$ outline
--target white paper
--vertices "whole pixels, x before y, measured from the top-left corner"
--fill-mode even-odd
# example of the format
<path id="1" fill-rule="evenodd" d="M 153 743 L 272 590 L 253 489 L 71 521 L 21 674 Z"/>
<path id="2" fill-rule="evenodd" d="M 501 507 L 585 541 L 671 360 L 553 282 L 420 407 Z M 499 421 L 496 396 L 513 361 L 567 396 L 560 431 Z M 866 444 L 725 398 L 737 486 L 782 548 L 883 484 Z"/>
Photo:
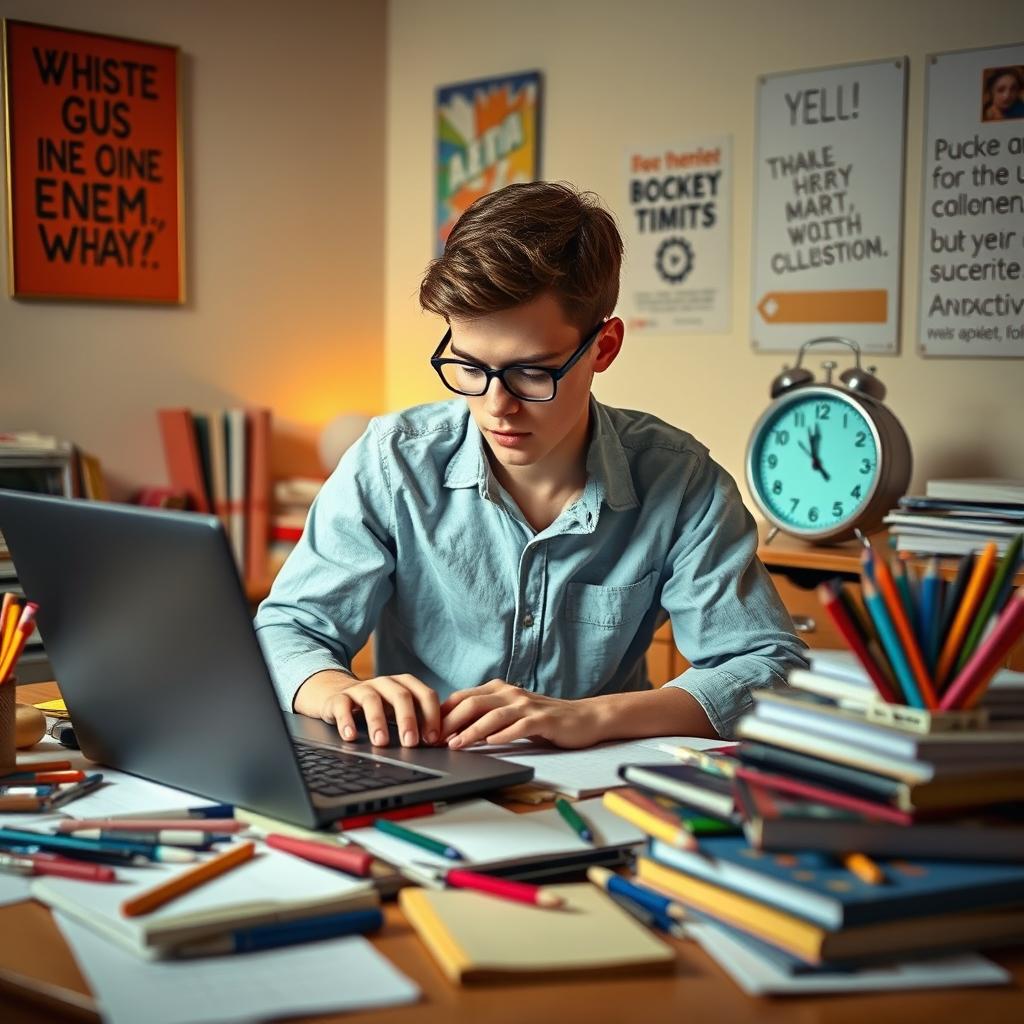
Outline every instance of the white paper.
<path id="1" fill-rule="evenodd" d="M 413 864 L 420 863 L 441 867 L 491 865 L 592 851 L 597 847 L 639 845 L 647 838 L 640 830 L 604 808 L 600 799 L 579 802 L 574 806 L 594 832 L 595 844 L 589 844 L 580 839 L 554 808 L 519 814 L 485 800 L 471 801 L 457 805 L 439 814 L 400 823 L 420 834 L 449 844 L 465 856 L 463 861 L 455 862 L 371 827 L 345 831 L 346 836 L 378 857 L 413 875 L 418 874 Z"/>
<path id="2" fill-rule="evenodd" d="M 361 937 L 347 937 L 274 950 L 186 961 L 142 962 L 61 914 L 54 916 L 93 992 L 107 1024 L 206 1024 L 260 1020 L 303 1014 L 321 1014 L 410 1003 L 418 999 L 419 989 Z"/>
<path id="3" fill-rule="evenodd" d="M 29 888 L 32 876 L 24 876 L 0 872 L 0 907 L 21 902 L 30 898 Z"/>
<path id="4" fill-rule="evenodd" d="M 790 975 L 760 956 L 740 940 L 712 924 L 692 923 L 686 925 L 687 931 L 748 995 L 781 994 L 817 994 L 839 992 L 857 992 L 1007 984 L 1010 980 L 1009 972 L 976 953 L 967 953 L 915 962 L 911 961 L 850 971 Z"/>
<path id="5" fill-rule="evenodd" d="M 506 761 L 535 768 L 532 784 L 547 787 L 573 797 L 591 796 L 626 784 L 618 774 L 621 767 L 630 764 L 676 764 L 677 759 L 663 750 L 663 746 L 681 746 L 696 750 L 706 750 L 723 746 L 727 741 L 690 737 L 658 737 L 641 740 L 606 744 L 580 750 L 532 747 L 521 752 L 512 750 L 495 755 Z M 470 749 L 479 752 L 493 753 L 483 744 Z"/>

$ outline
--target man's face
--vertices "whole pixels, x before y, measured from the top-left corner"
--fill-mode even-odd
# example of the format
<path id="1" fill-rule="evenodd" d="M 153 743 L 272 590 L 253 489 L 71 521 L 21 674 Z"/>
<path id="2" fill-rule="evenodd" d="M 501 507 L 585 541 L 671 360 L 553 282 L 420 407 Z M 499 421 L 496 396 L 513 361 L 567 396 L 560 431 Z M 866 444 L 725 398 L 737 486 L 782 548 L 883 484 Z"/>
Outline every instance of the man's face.
<path id="1" fill-rule="evenodd" d="M 548 402 L 527 402 L 509 393 L 497 379 L 492 380 L 485 395 L 466 397 L 469 409 L 496 462 L 507 467 L 535 466 L 563 446 L 581 443 L 586 434 L 590 391 L 593 374 L 607 367 L 619 349 L 618 341 L 610 353 L 599 339 L 557 384 L 556 398 Z M 525 364 L 557 369 L 569 359 L 583 340 L 581 329 L 567 322 L 558 301 L 548 293 L 525 305 L 473 320 L 452 319 L 451 356 L 494 368 Z M 608 326 L 612 334 L 622 324 L 614 320 Z"/>

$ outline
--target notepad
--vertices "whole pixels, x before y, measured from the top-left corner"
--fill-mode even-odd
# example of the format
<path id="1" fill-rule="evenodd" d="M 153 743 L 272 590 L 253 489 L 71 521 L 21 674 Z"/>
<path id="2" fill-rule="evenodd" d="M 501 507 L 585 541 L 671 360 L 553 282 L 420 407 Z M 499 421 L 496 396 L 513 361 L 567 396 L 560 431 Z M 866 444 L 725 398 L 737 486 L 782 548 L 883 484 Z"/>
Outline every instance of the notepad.
<path id="1" fill-rule="evenodd" d="M 547 910 L 465 890 L 436 891 L 416 888 L 404 889 L 399 895 L 400 908 L 448 977 L 458 983 L 508 980 L 512 977 L 566 975 L 599 970 L 605 974 L 670 968 L 676 958 L 674 950 L 651 933 L 598 888 L 587 883 L 549 887 L 549 891 L 563 897 L 566 906 L 559 910 Z"/>
<path id="2" fill-rule="evenodd" d="M 127 918 L 120 913 L 121 904 L 127 899 L 191 867 L 160 865 L 137 868 L 118 868 L 118 884 L 105 885 L 54 877 L 42 877 L 31 883 L 31 896 L 150 960 L 168 954 L 175 945 L 222 933 L 236 926 L 250 926 L 376 906 L 379 900 L 372 884 L 262 846 L 253 859 L 143 916 Z"/>

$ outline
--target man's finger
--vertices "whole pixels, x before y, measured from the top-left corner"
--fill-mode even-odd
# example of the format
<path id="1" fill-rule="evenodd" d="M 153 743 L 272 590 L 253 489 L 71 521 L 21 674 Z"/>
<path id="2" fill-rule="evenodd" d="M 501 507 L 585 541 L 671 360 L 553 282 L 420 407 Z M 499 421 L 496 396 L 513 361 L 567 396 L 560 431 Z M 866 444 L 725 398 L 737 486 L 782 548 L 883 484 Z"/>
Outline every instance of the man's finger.
<path id="1" fill-rule="evenodd" d="M 502 699 L 501 695 L 490 695 L 480 694 L 466 700 L 444 717 L 441 726 L 442 736 L 446 738 L 461 731 L 483 715 L 494 709 L 505 705 L 506 701 Z"/>
<path id="2" fill-rule="evenodd" d="M 509 725 L 518 720 L 521 713 L 520 709 L 510 705 L 503 705 L 492 710 L 483 715 L 463 731 L 452 736 L 449 740 L 449 746 L 454 749 L 471 746 L 485 741 L 493 733 L 506 729 Z"/>
<path id="3" fill-rule="evenodd" d="M 410 674 L 404 674 L 395 678 L 408 687 L 418 707 L 420 719 L 422 723 L 422 736 L 426 743 L 435 743 L 439 739 L 441 728 L 441 708 L 436 692 L 425 683 Z"/>
<path id="4" fill-rule="evenodd" d="M 345 692 L 351 699 L 361 707 L 366 722 L 367 730 L 371 741 L 374 745 L 381 746 L 387 745 L 389 736 L 381 695 L 373 688 L 365 684 Z"/>
<path id="5" fill-rule="evenodd" d="M 467 699 L 474 696 L 493 693 L 502 687 L 508 685 L 504 680 L 493 679 L 485 683 L 477 686 L 456 691 L 447 697 L 441 706 L 442 713 L 446 713 Z"/>
<path id="6" fill-rule="evenodd" d="M 405 685 L 393 680 L 383 680 L 378 685 L 378 692 L 392 707 L 402 746 L 416 746 L 419 742 L 419 732 L 416 711 L 416 704 L 413 695 Z"/>
<path id="7" fill-rule="evenodd" d="M 346 693 L 338 693 L 326 702 L 323 715 L 324 721 L 333 721 L 336 725 L 339 735 L 344 739 L 350 741 L 356 739 L 357 731 L 352 711 L 353 703 Z"/>

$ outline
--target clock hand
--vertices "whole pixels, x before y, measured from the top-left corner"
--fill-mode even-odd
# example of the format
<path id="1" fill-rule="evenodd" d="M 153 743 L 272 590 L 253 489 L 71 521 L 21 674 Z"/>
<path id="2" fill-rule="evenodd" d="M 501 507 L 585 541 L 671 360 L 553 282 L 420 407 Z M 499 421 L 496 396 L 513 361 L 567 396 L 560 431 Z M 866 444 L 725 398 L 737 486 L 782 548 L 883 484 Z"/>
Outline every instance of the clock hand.
<path id="1" fill-rule="evenodd" d="M 814 457 L 813 453 L 802 441 L 798 441 L 798 446 L 809 456 L 813 459 Z"/>
<path id="2" fill-rule="evenodd" d="M 812 429 L 807 430 L 811 447 L 812 469 L 820 472 L 826 482 L 830 481 L 830 474 L 826 471 L 821 462 L 818 453 L 821 438 L 820 427 L 817 425 Z"/>

